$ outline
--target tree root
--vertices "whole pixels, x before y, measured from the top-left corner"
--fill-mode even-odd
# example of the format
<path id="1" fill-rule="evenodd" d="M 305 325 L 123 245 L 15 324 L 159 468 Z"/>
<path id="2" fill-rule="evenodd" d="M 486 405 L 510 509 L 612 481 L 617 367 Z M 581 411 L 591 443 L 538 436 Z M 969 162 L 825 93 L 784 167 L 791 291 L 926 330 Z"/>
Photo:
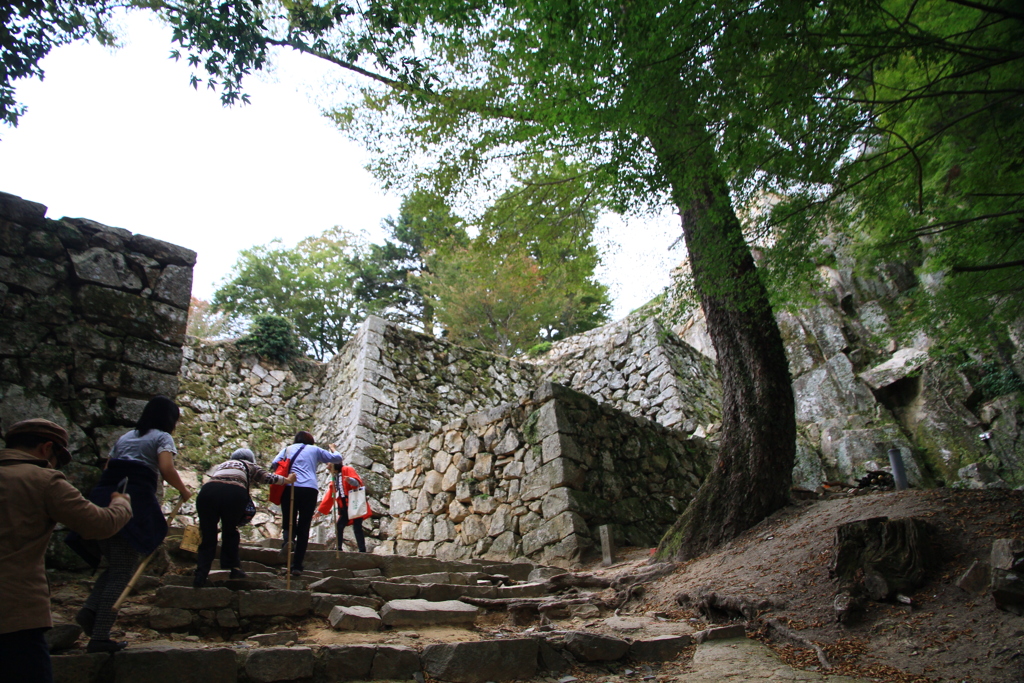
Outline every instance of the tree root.
<path id="1" fill-rule="evenodd" d="M 760 614 L 767 610 L 781 606 L 771 599 L 765 598 L 757 599 L 739 595 L 723 595 L 707 589 L 702 589 L 692 596 L 686 592 L 678 593 L 675 597 L 677 604 L 694 606 L 703 616 L 713 621 L 720 618 L 730 618 L 739 616 L 749 621 L 756 621 Z"/>
<path id="2" fill-rule="evenodd" d="M 768 628 L 776 633 L 784 639 L 796 644 L 813 650 L 817 657 L 822 668 L 826 670 L 833 668 L 822 648 L 808 639 L 801 636 L 782 624 L 775 617 L 762 621 Z"/>

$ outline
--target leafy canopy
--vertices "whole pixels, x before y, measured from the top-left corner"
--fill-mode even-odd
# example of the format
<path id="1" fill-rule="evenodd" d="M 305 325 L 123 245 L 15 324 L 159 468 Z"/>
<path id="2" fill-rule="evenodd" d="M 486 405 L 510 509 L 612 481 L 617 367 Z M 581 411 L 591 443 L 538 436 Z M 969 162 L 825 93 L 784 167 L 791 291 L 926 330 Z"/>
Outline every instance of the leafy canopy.
<path id="1" fill-rule="evenodd" d="M 411 327 L 417 327 L 425 333 L 434 334 L 434 300 L 426 291 L 425 278 L 431 274 L 430 259 L 440 244 L 464 245 L 468 240 L 462 221 L 439 199 L 426 193 L 412 193 L 404 199 L 398 217 L 385 219 L 383 225 L 389 236 L 382 245 L 372 244 L 352 259 L 352 266 L 355 272 L 354 293 L 357 299 L 362 302 L 368 312 Z"/>
<path id="2" fill-rule="evenodd" d="M 360 240 L 337 226 L 318 236 L 303 239 L 293 248 L 287 248 L 278 240 L 242 251 L 228 279 L 214 294 L 213 303 L 217 310 L 224 311 L 235 317 L 253 317 L 266 312 L 293 320 L 299 338 L 306 351 L 321 360 L 335 353 L 348 339 L 365 316 L 365 309 L 354 293 L 356 274 L 351 265 L 353 259 L 362 249 Z"/>

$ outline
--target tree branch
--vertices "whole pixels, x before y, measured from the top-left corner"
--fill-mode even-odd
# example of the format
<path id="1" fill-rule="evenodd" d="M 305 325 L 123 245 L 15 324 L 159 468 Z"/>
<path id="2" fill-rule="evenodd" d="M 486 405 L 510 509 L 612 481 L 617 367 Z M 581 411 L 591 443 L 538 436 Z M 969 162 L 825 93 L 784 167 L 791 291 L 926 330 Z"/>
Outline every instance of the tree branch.
<path id="1" fill-rule="evenodd" d="M 1008 18 L 1020 21 L 1024 21 L 1024 14 L 989 5 L 968 0 L 948 0 L 949 2 L 970 8 L 977 9 L 984 12 L 995 14 Z"/>
<path id="2" fill-rule="evenodd" d="M 981 272 L 1006 268 L 1019 267 L 1024 266 L 1024 260 L 1017 260 L 1008 262 L 978 266 L 954 266 L 950 269 L 952 273 Z"/>

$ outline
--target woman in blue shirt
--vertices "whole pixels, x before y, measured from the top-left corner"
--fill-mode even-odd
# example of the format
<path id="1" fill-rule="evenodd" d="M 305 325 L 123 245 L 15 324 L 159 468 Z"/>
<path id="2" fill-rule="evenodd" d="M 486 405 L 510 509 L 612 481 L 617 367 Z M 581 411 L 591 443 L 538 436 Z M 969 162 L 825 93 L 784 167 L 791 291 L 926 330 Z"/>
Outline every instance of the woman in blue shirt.
<path id="1" fill-rule="evenodd" d="M 320 463 L 342 464 L 342 455 L 336 452 L 335 444 L 329 444 L 330 451 L 315 446 L 313 437 L 309 432 L 301 431 L 296 434 L 294 443 L 283 449 L 273 460 L 271 470 L 276 463 L 286 459 L 291 459 L 290 473 L 295 473 L 294 494 L 294 510 L 291 506 L 291 491 L 286 490 L 281 498 L 284 550 L 290 537 L 294 542 L 294 553 L 292 565 L 292 576 L 299 575 L 303 570 L 303 563 L 308 541 L 308 536 L 312 518 L 316 508 L 319 493 L 316 469 Z"/>

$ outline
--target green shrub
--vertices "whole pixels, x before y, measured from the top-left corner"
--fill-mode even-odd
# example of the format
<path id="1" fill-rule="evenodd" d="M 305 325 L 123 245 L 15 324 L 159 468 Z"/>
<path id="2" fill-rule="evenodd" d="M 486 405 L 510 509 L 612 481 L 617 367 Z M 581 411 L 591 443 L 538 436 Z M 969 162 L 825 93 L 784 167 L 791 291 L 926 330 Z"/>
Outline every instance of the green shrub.
<path id="1" fill-rule="evenodd" d="M 279 362 L 285 362 L 302 355 L 298 338 L 291 322 L 282 316 L 267 314 L 261 314 L 254 318 L 248 332 L 238 343 L 239 349 Z"/>
<path id="2" fill-rule="evenodd" d="M 552 347 L 552 342 L 548 341 L 543 341 L 529 348 L 526 352 L 527 357 L 535 358 L 549 351 Z"/>

